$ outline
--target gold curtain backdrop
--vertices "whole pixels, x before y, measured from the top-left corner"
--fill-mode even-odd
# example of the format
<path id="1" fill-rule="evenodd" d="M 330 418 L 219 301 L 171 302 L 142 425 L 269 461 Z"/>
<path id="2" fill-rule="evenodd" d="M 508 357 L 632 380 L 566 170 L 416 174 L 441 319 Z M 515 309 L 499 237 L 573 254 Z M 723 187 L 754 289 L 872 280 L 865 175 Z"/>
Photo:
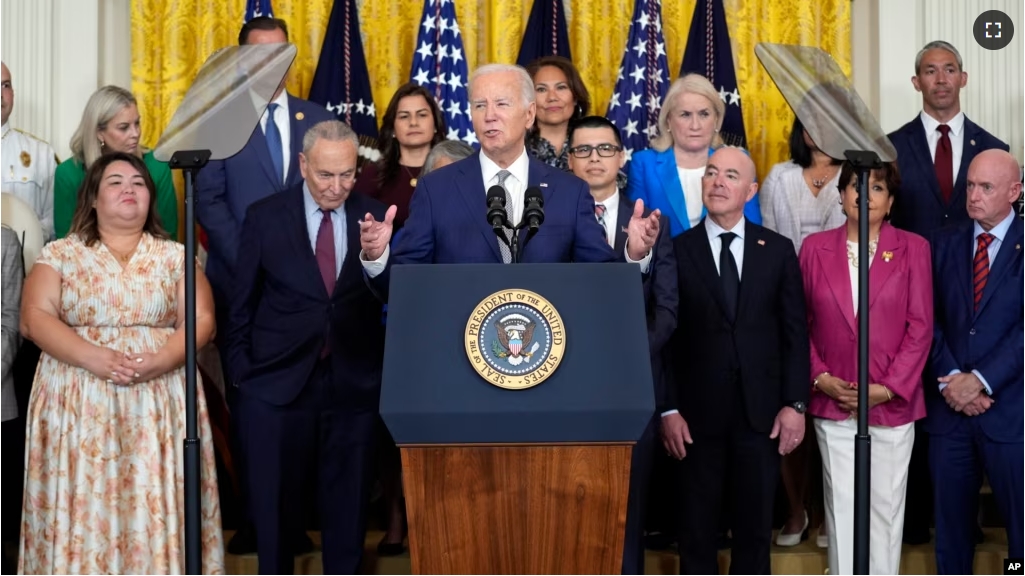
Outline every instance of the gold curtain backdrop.
<path id="1" fill-rule="evenodd" d="M 750 150 L 762 179 L 772 165 L 788 158 L 787 138 L 794 115 L 753 53 L 758 41 L 818 46 L 832 55 L 846 75 L 851 76 L 850 0 L 724 0 Z M 132 0 L 132 90 L 138 98 L 143 122 L 143 142 L 153 146 L 203 63 L 217 48 L 236 44 L 246 0 Z M 593 113 L 604 115 L 626 43 L 634 0 L 564 0 L 573 57 L 592 95 Z M 358 9 L 375 106 L 380 119 L 395 89 L 408 80 L 424 0 L 357 0 Z M 469 70 L 487 62 L 515 62 L 533 0 L 454 0 Z M 274 14 L 289 24 L 290 40 L 299 48 L 287 85 L 291 93 L 305 97 L 311 85 L 333 0 L 274 0 Z M 696 0 L 664 0 L 661 6 L 670 78 L 678 75 Z"/>

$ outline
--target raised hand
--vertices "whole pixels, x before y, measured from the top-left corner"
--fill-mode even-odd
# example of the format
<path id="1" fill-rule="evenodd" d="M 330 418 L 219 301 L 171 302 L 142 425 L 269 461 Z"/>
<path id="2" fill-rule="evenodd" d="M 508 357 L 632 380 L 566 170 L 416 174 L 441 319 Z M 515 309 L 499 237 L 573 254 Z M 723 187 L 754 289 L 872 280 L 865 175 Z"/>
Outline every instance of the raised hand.
<path id="1" fill-rule="evenodd" d="M 397 210 L 396 205 L 391 205 L 386 212 L 383 221 L 379 222 L 374 219 L 373 215 L 368 212 L 360 223 L 360 244 L 366 260 L 373 261 L 380 258 L 391 239 L 394 227 L 393 223 Z"/>
<path id="2" fill-rule="evenodd" d="M 627 252 L 630 259 L 636 261 L 640 261 L 647 255 L 654 245 L 658 237 L 660 225 L 660 210 L 656 209 L 650 213 L 647 217 L 643 217 L 644 207 L 643 200 L 639 199 L 635 202 L 632 215 L 629 221 L 627 229 Z"/>

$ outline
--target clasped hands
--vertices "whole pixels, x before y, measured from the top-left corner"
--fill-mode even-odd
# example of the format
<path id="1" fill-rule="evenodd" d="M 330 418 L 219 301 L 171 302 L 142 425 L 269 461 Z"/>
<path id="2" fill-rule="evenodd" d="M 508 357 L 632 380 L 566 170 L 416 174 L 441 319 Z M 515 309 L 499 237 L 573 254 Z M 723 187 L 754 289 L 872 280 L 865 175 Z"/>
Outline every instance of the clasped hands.
<path id="1" fill-rule="evenodd" d="M 858 386 L 856 382 L 848 382 L 831 375 L 823 375 L 818 378 L 817 388 L 838 402 L 840 408 L 846 412 L 855 413 L 858 408 Z M 890 400 L 893 396 L 884 385 L 873 383 L 868 386 L 868 404 L 869 408 Z"/>
<path id="2" fill-rule="evenodd" d="M 124 386 L 145 382 L 165 372 L 161 365 L 157 354 L 148 352 L 138 353 L 128 353 L 104 347 L 98 347 L 98 351 L 90 357 L 90 361 L 86 369 L 107 383 Z"/>
<path id="3" fill-rule="evenodd" d="M 962 372 L 938 378 L 939 382 L 946 384 L 941 393 L 947 403 L 953 410 L 963 413 L 968 416 L 977 416 L 989 409 L 995 401 L 987 394 L 983 393 L 984 387 L 981 381 L 973 372 Z"/>

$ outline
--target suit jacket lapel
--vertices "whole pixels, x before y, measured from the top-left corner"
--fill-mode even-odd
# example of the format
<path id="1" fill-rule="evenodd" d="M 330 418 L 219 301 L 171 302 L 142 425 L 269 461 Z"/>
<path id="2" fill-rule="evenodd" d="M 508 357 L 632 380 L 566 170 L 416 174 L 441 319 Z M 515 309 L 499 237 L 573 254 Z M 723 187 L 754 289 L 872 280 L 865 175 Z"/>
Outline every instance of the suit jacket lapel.
<path id="1" fill-rule="evenodd" d="M 727 317 L 724 294 L 719 273 L 716 267 L 708 237 L 702 221 L 688 237 L 689 242 L 687 248 L 697 268 L 697 274 L 703 281 L 725 317 Z"/>
<path id="2" fill-rule="evenodd" d="M 871 309 L 885 285 L 899 267 L 906 266 L 905 261 L 907 257 L 906 244 L 899 239 L 893 227 L 884 222 L 881 229 L 878 246 L 872 261 L 869 273 L 869 309 Z"/>
<path id="3" fill-rule="evenodd" d="M 991 265 L 990 271 L 978 310 L 981 313 L 992 298 L 994 290 L 989 287 L 1001 284 L 1005 276 L 1012 267 L 1012 263 L 1021 256 L 1021 246 L 1023 235 L 1023 224 L 1021 219 L 1016 216 L 1006 234 L 998 252 L 995 261 Z"/>
<path id="4" fill-rule="evenodd" d="M 745 221 L 744 244 L 744 254 L 742 266 L 740 272 L 741 278 L 737 308 L 737 318 L 743 314 L 751 293 L 764 289 L 764 285 L 759 280 L 764 274 L 764 258 L 761 253 L 764 249 L 765 241 L 750 222 Z"/>
<path id="5" fill-rule="evenodd" d="M 308 228 L 304 205 L 303 193 L 301 188 L 294 188 L 287 193 L 294 195 L 292 201 L 288 202 L 287 217 L 291 220 L 286 222 L 284 230 L 288 231 L 288 236 L 293 245 L 293 251 L 297 256 L 299 263 L 298 267 L 307 278 L 309 285 L 314 287 L 314 293 L 328 296 L 313 249 L 310 243 Z"/>
<path id="6" fill-rule="evenodd" d="M 962 153 L 956 181 L 955 181 L 950 205 L 955 206 L 965 204 L 964 193 L 966 189 L 966 178 L 969 166 L 971 162 L 979 151 L 978 145 L 980 128 L 966 117 L 964 120 L 962 139 L 963 137 Z"/>
<path id="7" fill-rule="evenodd" d="M 361 203 L 357 202 L 356 195 L 350 195 L 345 203 L 346 239 L 345 255 L 336 282 L 334 293 L 338 293 L 343 279 L 347 279 L 347 274 L 353 272 L 354 266 L 359 273 L 362 282 L 362 268 L 358 261 L 360 249 L 359 232 L 359 221 L 366 212 Z"/>
<path id="8" fill-rule="evenodd" d="M 682 186 L 676 164 L 675 157 L 672 147 L 656 156 L 657 164 L 656 169 L 662 188 L 663 193 L 673 211 L 672 217 L 681 223 L 682 229 L 686 230 L 690 228 L 690 220 L 687 211 Z"/>
<path id="9" fill-rule="evenodd" d="M 631 202 L 626 198 L 624 194 L 620 193 L 618 209 L 617 219 L 614 237 L 614 250 L 617 255 L 624 253 L 627 237 L 627 229 L 632 213 L 633 208 Z"/>
<path id="10" fill-rule="evenodd" d="M 955 281 L 962 291 L 963 302 L 967 311 L 974 311 L 973 264 L 975 248 L 973 224 L 969 221 L 957 235 L 957 239 L 951 246 L 953 253 L 945 255 L 953 260 Z"/>
<path id="11" fill-rule="evenodd" d="M 850 277 L 849 263 L 846 253 L 847 249 L 846 240 L 846 227 L 840 227 L 830 233 L 834 235 L 831 241 L 821 245 L 816 255 L 835 301 L 852 333 L 857 333 L 857 327 L 854 312 L 854 299 Z"/>
<path id="12" fill-rule="evenodd" d="M 482 179 L 479 153 L 471 156 L 472 160 L 460 164 L 460 169 L 463 177 L 456 180 L 454 184 L 463 199 L 472 220 L 486 241 L 498 263 L 502 261 L 501 253 L 499 249 L 497 237 L 486 218 L 486 193 Z M 545 196 L 546 203 L 549 198 Z"/>
<path id="13" fill-rule="evenodd" d="M 934 195 L 936 199 L 941 205 L 945 205 L 935 172 L 934 162 L 930 155 L 928 142 L 925 135 L 925 128 L 919 115 L 916 122 L 912 125 L 910 137 L 912 141 L 910 148 L 911 152 L 914 156 L 915 164 L 921 167 L 927 185 Z"/>
<path id="14" fill-rule="evenodd" d="M 298 107 L 297 99 L 292 97 L 289 93 L 287 97 L 289 105 L 290 143 L 289 152 L 290 156 L 289 167 L 285 181 L 287 185 L 298 181 L 299 167 L 299 162 L 298 158 L 299 154 L 302 150 L 302 142 L 305 135 L 307 121 L 297 119 Z"/>

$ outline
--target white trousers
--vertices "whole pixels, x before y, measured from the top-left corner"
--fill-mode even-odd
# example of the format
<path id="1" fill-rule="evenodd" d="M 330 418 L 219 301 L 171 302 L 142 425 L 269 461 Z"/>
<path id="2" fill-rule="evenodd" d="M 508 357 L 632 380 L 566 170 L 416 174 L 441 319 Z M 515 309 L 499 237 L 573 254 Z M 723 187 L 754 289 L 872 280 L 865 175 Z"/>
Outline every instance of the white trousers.
<path id="1" fill-rule="evenodd" d="M 895 427 L 870 426 L 871 448 L 869 574 L 899 574 L 908 469 L 914 440 L 914 423 Z M 854 548 L 855 440 L 857 425 L 855 418 L 840 421 L 814 418 L 816 435 L 823 462 L 823 480 L 826 522 L 829 534 L 828 562 L 830 575 L 853 575 Z"/>

